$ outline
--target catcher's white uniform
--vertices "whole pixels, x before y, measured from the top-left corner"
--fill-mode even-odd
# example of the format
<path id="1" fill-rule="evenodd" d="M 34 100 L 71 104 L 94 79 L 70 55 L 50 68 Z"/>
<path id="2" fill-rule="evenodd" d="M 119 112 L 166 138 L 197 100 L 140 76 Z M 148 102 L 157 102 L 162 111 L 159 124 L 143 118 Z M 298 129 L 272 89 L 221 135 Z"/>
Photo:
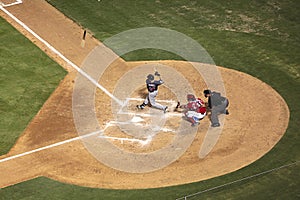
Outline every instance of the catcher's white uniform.
<path id="1" fill-rule="evenodd" d="M 188 104 L 179 107 L 184 108 L 185 108 L 184 114 L 188 121 L 189 121 L 193 124 L 191 125 L 194 126 L 200 123 L 198 122 L 206 116 L 206 108 L 203 101 L 199 98 L 196 99 L 194 95 L 189 94 L 188 96 L 187 94 Z"/>

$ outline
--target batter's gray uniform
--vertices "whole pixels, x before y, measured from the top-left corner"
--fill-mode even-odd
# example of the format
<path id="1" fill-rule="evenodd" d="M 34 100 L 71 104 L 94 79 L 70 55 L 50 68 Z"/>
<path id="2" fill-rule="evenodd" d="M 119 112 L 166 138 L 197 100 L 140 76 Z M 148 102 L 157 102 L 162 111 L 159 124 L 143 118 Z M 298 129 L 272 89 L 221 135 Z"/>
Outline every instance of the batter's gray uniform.
<path id="1" fill-rule="evenodd" d="M 148 94 L 143 103 L 143 104 L 136 106 L 140 109 L 144 109 L 143 108 L 150 103 L 152 107 L 163 110 L 166 112 L 167 108 L 167 106 L 164 106 L 158 103 L 157 103 L 155 99 L 158 93 L 158 86 L 159 86 L 164 83 L 163 80 L 154 80 L 154 76 L 151 74 L 150 73 L 147 77 L 146 84 L 148 92 Z"/>

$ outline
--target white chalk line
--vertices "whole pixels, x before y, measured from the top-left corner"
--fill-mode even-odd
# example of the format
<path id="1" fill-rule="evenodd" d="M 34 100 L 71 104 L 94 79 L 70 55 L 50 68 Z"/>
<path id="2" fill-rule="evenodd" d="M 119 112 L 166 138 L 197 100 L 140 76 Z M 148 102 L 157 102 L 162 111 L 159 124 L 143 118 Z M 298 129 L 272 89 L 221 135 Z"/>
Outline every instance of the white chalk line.
<path id="1" fill-rule="evenodd" d="M 131 121 L 126 122 L 110 121 L 105 126 L 104 131 L 100 132 L 103 133 L 99 135 L 98 138 L 103 138 L 108 139 L 119 140 L 123 144 L 124 141 L 137 142 L 141 144 L 143 146 L 150 143 L 152 141 L 153 135 L 148 135 L 145 140 L 141 139 L 131 138 L 127 138 L 117 137 L 107 136 L 103 134 L 105 130 L 109 127 L 114 126 L 118 124 L 128 125 L 131 124 L 144 127 L 144 128 L 148 126 L 146 125 L 141 124 L 143 123 L 139 123 Z M 155 131 L 170 132 L 174 133 L 176 132 L 175 130 L 166 128 L 164 127 L 158 127 L 158 129 L 152 131 Z"/>
<path id="2" fill-rule="evenodd" d="M 1 159 L 0 162 L 0 163 L 11 160 L 17 158 L 21 157 L 34 153 L 47 149 L 55 147 L 68 143 L 78 140 L 88 137 L 89 137 L 102 132 L 102 129 L 101 131 L 97 131 L 81 136 L 80 136 L 66 140 L 49 145 L 42 147 L 29 151 L 19 154 L 5 158 Z"/>
<path id="3" fill-rule="evenodd" d="M 17 5 L 23 3 L 22 0 L 17 0 L 13 3 L 7 4 L 5 4 L 0 1 L 0 8 L 1 6 L 4 7 L 9 7 L 15 5 Z"/>
<path id="4" fill-rule="evenodd" d="M 82 139 L 98 134 L 100 134 L 104 132 L 104 130 L 100 130 L 84 135 L 73 138 L 59 142 L 49 145 L 42 147 L 29 151 L 19 154 L 5 158 L 1 159 L 0 162 L 0 163 L 15 159 L 21 157 L 38 152 L 44 150 L 59 146 L 64 144 L 68 143 Z M 118 139 L 122 140 L 120 139 L 124 140 L 127 138 L 120 138 Z M 140 143 L 144 143 L 144 140 L 141 140 Z M 137 139 L 132 139 L 130 140 L 134 141 Z M 108 127 L 107 125 L 106 128 Z M 105 137 L 107 137 L 106 135 Z"/>
<path id="5" fill-rule="evenodd" d="M 129 121 L 128 122 L 124 122 L 110 121 L 111 122 L 107 123 L 104 129 L 104 130 L 109 127 L 116 125 L 116 124 L 127 125 L 131 124 L 139 126 L 143 126 L 144 128 L 149 127 L 150 127 L 149 125 L 145 125 L 141 123 Z M 156 128 L 153 128 L 153 131 L 171 132 L 175 133 L 176 131 L 176 130 L 163 127 L 157 127 L 159 128 L 154 129 Z"/>
<path id="6" fill-rule="evenodd" d="M 106 94 L 120 105 L 122 106 L 123 104 L 123 102 L 118 99 L 114 96 L 105 88 L 101 85 L 95 80 L 91 77 L 79 67 L 71 61 L 65 57 L 65 56 L 52 46 L 46 41 L 37 34 L 32 30 L 25 24 L 12 14 L 8 11 L 2 6 L 0 6 L 0 9 L 4 12 L 16 22 L 20 25 L 26 30 L 30 33 L 37 39 L 41 42 L 47 47 L 55 54 L 57 55 L 67 63 L 70 65 L 78 72 L 90 81 L 96 86 L 100 89 Z"/>
<path id="7" fill-rule="evenodd" d="M 122 145 L 124 141 L 134 142 L 138 142 L 139 143 L 143 146 L 150 143 L 152 140 L 152 136 L 148 136 L 146 140 L 144 140 L 133 138 L 125 138 L 115 137 L 109 136 L 102 135 L 98 136 L 98 138 L 102 138 L 107 139 L 117 140 L 121 141 L 121 143 Z"/>

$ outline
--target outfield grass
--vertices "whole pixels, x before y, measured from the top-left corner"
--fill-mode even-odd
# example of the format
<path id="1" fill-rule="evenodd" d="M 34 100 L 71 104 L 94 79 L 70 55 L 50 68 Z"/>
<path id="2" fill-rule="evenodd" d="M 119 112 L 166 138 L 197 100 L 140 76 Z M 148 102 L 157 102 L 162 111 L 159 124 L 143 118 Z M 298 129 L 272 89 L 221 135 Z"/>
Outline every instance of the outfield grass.
<path id="1" fill-rule="evenodd" d="M 299 13 L 300 7 L 297 1 L 278 1 L 272 0 L 266 1 L 260 0 L 248 2 L 240 0 L 228 1 L 215 0 L 211 1 L 191 1 L 187 0 L 175 1 L 170 0 L 150 1 L 126 1 L 104 0 L 99 1 L 73 0 L 47 0 L 52 4 L 78 23 L 87 28 L 101 41 L 120 32 L 130 29 L 151 26 L 169 28 L 183 33 L 199 42 L 209 53 L 213 58 L 216 64 L 245 72 L 254 76 L 269 84 L 283 96 L 289 107 L 291 116 L 289 126 L 285 135 L 272 151 L 256 162 L 236 172 L 224 176 L 201 182 L 174 187 L 146 190 L 102 190 L 62 184 L 45 178 L 40 178 L 22 183 L 2 190 L 0 192 L 4 199 L 104 199 L 172 199 L 220 185 L 287 164 L 300 160 L 300 140 L 299 131 L 300 107 L 298 102 L 300 98 L 300 59 L 299 55 L 300 51 L 299 35 L 300 27 L 300 17 Z M 261 176 L 208 192 L 190 199 L 300 199 L 299 176 L 300 165 L 296 164 Z M 172 54 L 153 50 L 131 52 L 123 57 L 128 60 L 181 59 Z"/>
<path id="2" fill-rule="evenodd" d="M 58 64 L 53 61 L 42 51 L 8 24 L 4 19 L 0 18 L 0 80 L 0 155 L 7 153 L 33 117 L 34 117 L 44 103 L 66 73 Z"/>

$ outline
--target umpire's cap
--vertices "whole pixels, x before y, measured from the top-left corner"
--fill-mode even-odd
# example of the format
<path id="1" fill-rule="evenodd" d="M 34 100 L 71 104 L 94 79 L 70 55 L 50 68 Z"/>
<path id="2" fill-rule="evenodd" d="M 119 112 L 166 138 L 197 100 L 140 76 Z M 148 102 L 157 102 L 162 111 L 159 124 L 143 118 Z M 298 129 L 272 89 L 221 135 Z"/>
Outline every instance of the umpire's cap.
<path id="1" fill-rule="evenodd" d="M 204 90 L 203 93 L 205 97 L 209 94 L 211 94 L 211 91 L 207 89 L 208 90 Z"/>

